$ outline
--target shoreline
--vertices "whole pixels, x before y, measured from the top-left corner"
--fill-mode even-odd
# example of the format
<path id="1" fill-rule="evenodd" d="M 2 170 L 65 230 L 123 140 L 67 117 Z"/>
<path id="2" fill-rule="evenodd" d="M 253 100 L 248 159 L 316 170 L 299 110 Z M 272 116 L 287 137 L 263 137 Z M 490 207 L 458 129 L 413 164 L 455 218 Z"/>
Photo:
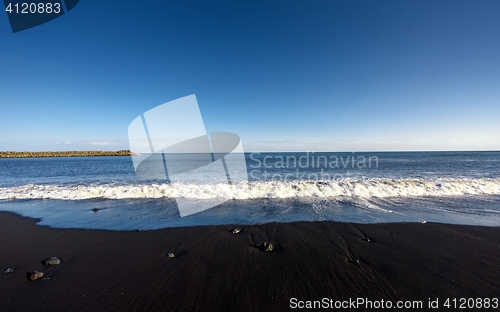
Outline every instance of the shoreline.
<path id="1" fill-rule="evenodd" d="M 133 153 L 129 150 L 121 150 L 117 151 L 71 151 L 53 152 L 49 151 L 45 152 L 22 152 L 6 151 L 0 152 L 0 158 L 41 158 L 64 157 L 87 157 L 110 156 L 133 156 Z"/>
<path id="2" fill-rule="evenodd" d="M 0 274 L 0 305 L 7 310 L 138 310 L 189 310 L 282 311 L 291 310 L 291 297 L 300 301 L 329 299 L 344 300 L 362 298 L 395 302 L 402 300 L 421 300 L 427 310 L 428 299 L 439 299 L 441 304 L 447 298 L 492 298 L 500 293 L 500 267 L 497 261 L 500 257 L 500 227 L 491 227 L 429 223 L 352 224 L 327 221 L 312 222 L 272 223 L 242 226 L 239 234 L 230 233 L 231 226 L 201 226 L 143 231 L 122 231 L 61 229 L 35 225 L 38 220 L 0 211 L 1 270 L 11 266 L 15 272 Z M 26 273 L 36 270 L 46 273 L 41 283 L 26 280 Z M 58 266 L 45 266 L 40 262 L 54 255 L 63 261 Z M 261 251 L 258 247 L 262 242 L 272 243 L 275 249 L 270 252 Z M 167 256 L 168 252 L 175 253 L 174 259 Z"/>
<path id="3" fill-rule="evenodd" d="M 36 152 L 22 151 L 0 151 L 0 158 L 31 158 L 54 157 L 78 157 L 101 156 L 133 156 L 134 154 L 129 150 L 107 151 L 90 150 L 86 151 L 40 151 Z M 498 153 L 500 150 L 469 150 L 462 151 L 446 150 L 440 151 L 359 151 L 355 152 L 349 151 L 342 151 L 330 152 L 322 151 L 310 152 L 306 151 L 302 152 L 284 152 L 285 154 L 292 154 L 296 153 L 309 154 L 320 154 L 324 153 L 341 154 L 348 154 L 350 155 L 358 153 L 387 154 L 400 153 L 398 154 L 417 153 L 461 153 L 465 152 L 480 153 Z M 269 151 L 249 151 L 244 154 L 274 154 L 281 155 L 283 152 Z"/>

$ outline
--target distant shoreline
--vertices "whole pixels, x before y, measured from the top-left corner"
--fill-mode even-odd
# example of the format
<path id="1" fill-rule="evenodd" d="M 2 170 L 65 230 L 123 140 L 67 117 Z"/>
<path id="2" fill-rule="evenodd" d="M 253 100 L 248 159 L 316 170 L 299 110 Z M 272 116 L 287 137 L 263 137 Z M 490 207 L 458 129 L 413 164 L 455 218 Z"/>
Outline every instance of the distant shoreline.
<path id="1" fill-rule="evenodd" d="M 129 150 L 121 150 L 117 151 L 77 151 L 47 152 L 16 152 L 12 151 L 0 152 L 0 158 L 31 158 L 54 157 L 86 157 L 109 156 L 133 156 L 132 152 Z"/>
<path id="2" fill-rule="evenodd" d="M 133 153 L 129 150 L 120 150 L 116 151 L 45 151 L 31 152 L 23 151 L 25 152 L 11 151 L 0 151 L 0 158 L 35 158 L 58 157 L 86 157 L 109 156 L 133 156 L 139 154 Z M 271 151 L 265 152 L 261 151 L 257 152 L 247 152 L 244 154 L 271 154 L 294 153 L 312 154 L 329 153 L 345 154 L 346 153 L 352 154 L 371 153 L 444 153 L 485 152 L 500 152 L 500 150 L 478 150 L 476 151 L 381 151 L 349 152 L 343 151 L 327 152 L 322 151 L 316 152 L 306 152 L 302 151 L 296 152 L 276 152 Z"/>

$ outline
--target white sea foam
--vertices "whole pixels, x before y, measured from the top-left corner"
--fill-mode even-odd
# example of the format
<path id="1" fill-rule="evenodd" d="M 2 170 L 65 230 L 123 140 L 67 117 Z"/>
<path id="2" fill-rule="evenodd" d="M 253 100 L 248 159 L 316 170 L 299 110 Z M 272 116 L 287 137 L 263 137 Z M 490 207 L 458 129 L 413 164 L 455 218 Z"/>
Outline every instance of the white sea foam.
<path id="1" fill-rule="evenodd" d="M 334 181 L 294 181 L 290 182 L 272 181 L 260 181 L 235 185 L 219 184 L 183 184 L 179 183 L 167 184 L 108 185 L 73 186 L 43 185 L 30 184 L 16 187 L 0 188 L 0 199 L 44 199 L 79 200 L 96 198 L 111 199 L 129 199 L 172 198 L 181 197 L 191 199 L 231 198 L 240 200 L 265 198 L 272 199 L 307 198 L 329 198 L 352 197 L 368 199 L 375 198 L 404 197 L 437 196 L 482 195 L 500 195 L 500 179 L 451 179 L 447 180 L 411 179 L 401 179 L 397 180 L 385 179 L 352 180 Z"/>

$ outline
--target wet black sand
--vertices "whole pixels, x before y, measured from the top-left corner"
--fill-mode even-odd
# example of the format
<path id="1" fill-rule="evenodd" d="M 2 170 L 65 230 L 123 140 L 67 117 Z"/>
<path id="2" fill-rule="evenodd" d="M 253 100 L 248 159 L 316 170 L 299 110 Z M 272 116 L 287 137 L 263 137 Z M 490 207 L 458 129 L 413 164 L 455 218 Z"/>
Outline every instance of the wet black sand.
<path id="1" fill-rule="evenodd" d="M 374 224 L 368 225 L 328 222 L 275 223 L 246 226 L 237 234 L 229 233 L 230 226 L 188 227 L 136 232 L 63 229 L 54 229 L 35 225 L 37 220 L 25 218 L 10 213 L 0 212 L 0 269 L 15 268 L 13 273 L 0 274 L 0 306 L 2 311 L 166 311 L 275 311 L 290 310 L 290 299 L 304 300 L 321 300 L 325 298 L 342 301 L 359 298 L 396 302 L 400 300 L 422 300 L 425 311 L 429 300 L 439 298 L 441 304 L 448 298 L 500 298 L 500 228 L 421 223 Z M 60 265 L 49 267 L 43 265 L 40 261 L 56 255 L 63 261 Z M 29 281 L 25 274 L 34 270 L 45 272 L 44 280 Z M 263 242 L 270 242 L 276 248 L 269 253 L 255 247 Z M 167 256 L 168 252 L 175 253 L 174 259 Z"/>

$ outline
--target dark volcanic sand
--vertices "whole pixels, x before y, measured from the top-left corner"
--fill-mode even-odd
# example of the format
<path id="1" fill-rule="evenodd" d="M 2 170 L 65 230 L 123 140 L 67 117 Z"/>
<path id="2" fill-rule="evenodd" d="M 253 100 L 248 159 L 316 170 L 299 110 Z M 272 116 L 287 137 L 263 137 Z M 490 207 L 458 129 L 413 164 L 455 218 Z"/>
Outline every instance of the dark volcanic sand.
<path id="1" fill-rule="evenodd" d="M 327 222 L 305 222 L 244 226 L 239 234 L 228 233 L 230 226 L 187 227 L 137 232 L 55 229 L 35 225 L 36 221 L 5 212 L 0 212 L 0 271 L 10 266 L 16 269 L 14 273 L 0 274 L 0 311 L 142 311 L 146 310 L 207 311 L 270 311 L 289 310 L 290 298 L 294 297 L 300 300 L 320 300 L 325 297 L 337 300 L 362 297 L 374 300 L 423 300 L 425 308 L 429 299 L 462 297 L 471 298 L 500 297 L 500 228 L 436 224 L 430 223 L 373 224 L 367 225 Z M 33 270 L 44 271 L 46 279 L 41 282 L 28 281 L 25 274 Z M 60 265 L 49 267 L 42 265 L 40 261 L 56 255 L 63 261 Z M 276 246 L 274 251 L 265 253 L 254 246 L 267 240 Z M 174 259 L 167 256 L 167 252 L 175 252 Z"/>

